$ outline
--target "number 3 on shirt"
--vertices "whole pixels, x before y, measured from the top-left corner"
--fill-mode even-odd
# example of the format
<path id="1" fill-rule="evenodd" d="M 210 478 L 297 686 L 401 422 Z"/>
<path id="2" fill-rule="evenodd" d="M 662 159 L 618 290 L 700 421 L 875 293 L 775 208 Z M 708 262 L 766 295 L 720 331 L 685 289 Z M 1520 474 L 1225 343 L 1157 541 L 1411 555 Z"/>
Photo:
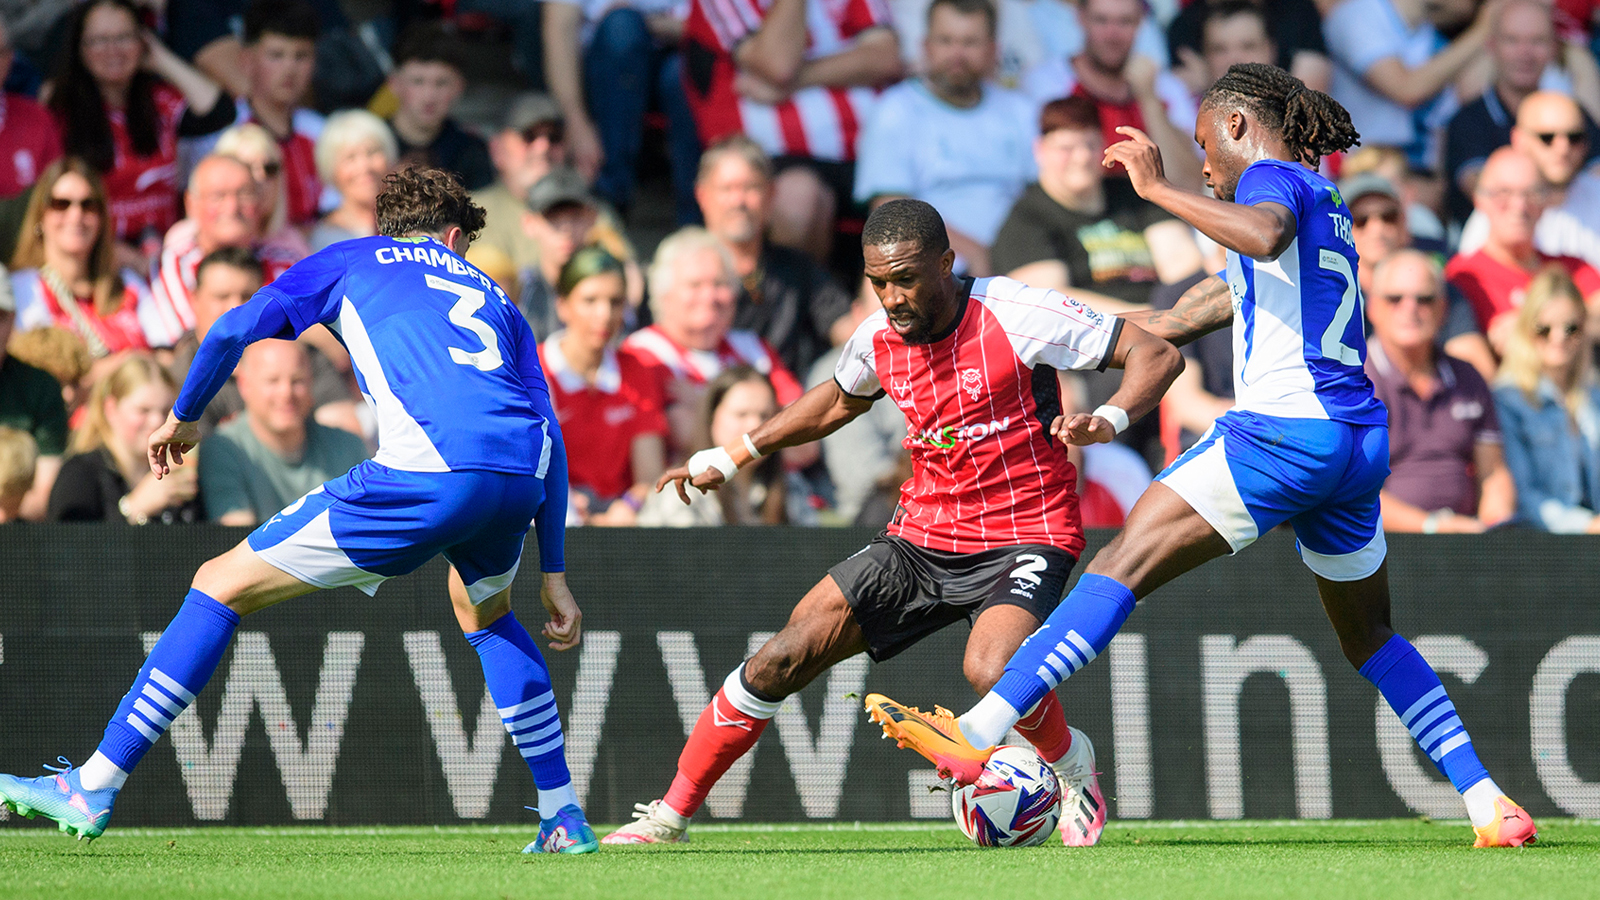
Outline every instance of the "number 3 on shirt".
<path id="1" fill-rule="evenodd" d="M 1343 343 L 1343 334 L 1353 315 L 1359 313 L 1364 316 L 1364 310 L 1358 310 L 1360 295 L 1356 280 L 1348 259 L 1341 254 L 1323 248 L 1319 254 L 1319 267 L 1339 274 L 1345 281 L 1345 288 L 1339 305 L 1328 327 L 1322 336 L 1320 348 L 1323 357 L 1337 360 L 1349 366 L 1361 366 L 1363 362 L 1359 351 Z"/>
<path id="2" fill-rule="evenodd" d="M 469 365 L 486 372 L 499 368 L 505 362 L 498 346 L 498 338 L 488 324 L 473 315 L 486 304 L 486 294 L 481 290 L 446 280 L 432 274 L 425 274 L 427 287 L 456 295 L 460 298 L 450 309 L 448 316 L 452 324 L 472 332 L 480 339 L 484 346 L 482 351 L 473 352 L 454 347 L 448 348 L 452 361 L 461 365 Z"/>

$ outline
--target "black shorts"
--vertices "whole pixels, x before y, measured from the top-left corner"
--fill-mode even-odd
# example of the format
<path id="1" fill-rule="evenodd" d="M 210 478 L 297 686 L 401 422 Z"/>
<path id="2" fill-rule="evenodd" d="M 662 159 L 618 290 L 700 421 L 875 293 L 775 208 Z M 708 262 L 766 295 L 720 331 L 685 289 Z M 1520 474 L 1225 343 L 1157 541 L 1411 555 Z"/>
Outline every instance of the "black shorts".
<path id="1" fill-rule="evenodd" d="M 1034 544 L 1016 545 L 972 553 L 958 553 L 924 548 L 883 532 L 859 552 L 831 568 L 829 572 L 852 608 L 853 614 L 867 641 L 872 660 L 883 662 L 953 622 L 971 618 L 994 605 L 1015 605 L 1030 611 L 1042 623 L 1059 603 L 1076 558 L 1060 548 Z"/>

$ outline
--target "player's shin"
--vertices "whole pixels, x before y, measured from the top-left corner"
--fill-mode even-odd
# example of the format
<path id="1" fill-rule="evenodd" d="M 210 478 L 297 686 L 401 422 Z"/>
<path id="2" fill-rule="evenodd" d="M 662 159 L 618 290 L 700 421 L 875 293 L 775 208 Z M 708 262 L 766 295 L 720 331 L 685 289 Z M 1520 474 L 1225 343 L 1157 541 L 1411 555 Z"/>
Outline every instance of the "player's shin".
<path id="1" fill-rule="evenodd" d="M 1486 826 L 1495 819 L 1495 799 L 1502 795 L 1476 754 L 1471 741 L 1440 679 L 1409 641 L 1396 633 L 1360 669 L 1360 674 L 1376 686 L 1423 750 L 1462 795 L 1474 826 Z"/>
<path id="2" fill-rule="evenodd" d="M 564 737 L 546 663 L 530 635 L 511 612 L 481 630 L 464 635 L 479 654 L 488 690 L 514 743 L 528 765 L 538 790 L 540 819 L 553 820 L 564 806 L 579 804 L 564 756 Z"/>
<path id="3" fill-rule="evenodd" d="M 974 747 L 995 746 L 1022 717 L 1022 711 L 1031 710 L 1066 678 L 1103 652 L 1135 606 L 1136 600 L 1130 588 L 1109 577 L 1086 573 L 1041 627 L 1023 643 L 1007 664 L 1004 675 L 981 701 L 958 720 L 962 733 Z"/>
<path id="4" fill-rule="evenodd" d="M 680 756 L 677 774 L 664 800 L 667 807 L 686 820 L 697 812 L 714 786 L 732 764 L 752 748 L 781 704 L 781 698 L 772 698 L 752 688 L 744 677 L 745 665 L 741 664 L 729 676 L 700 716 Z"/>
<path id="5" fill-rule="evenodd" d="M 80 770 L 85 790 L 121 787 L 127 776 L 178 715 L 188 707 L 210 679 L 241 618 L 235 611 L 200 591 L 191 589 L 179 610 L 160 637 L 114 715 L 94 756 Z"/>

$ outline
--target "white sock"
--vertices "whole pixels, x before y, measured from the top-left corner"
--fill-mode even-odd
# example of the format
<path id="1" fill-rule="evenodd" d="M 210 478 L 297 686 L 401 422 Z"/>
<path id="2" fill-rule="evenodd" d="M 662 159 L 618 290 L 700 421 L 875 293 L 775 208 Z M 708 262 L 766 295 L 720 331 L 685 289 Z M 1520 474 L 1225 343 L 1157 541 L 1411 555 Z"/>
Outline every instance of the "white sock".
<path id="1" fill-rule="evenodd" d="M 562 787 L 549 789 L 539 789 L 538 794 L 538 810 L 541 820 L 552 820 L 562 808 L 568 805 L 578 805 L 578 798 L 573 786 L 570 782 Z"/>
<path id="2" fill-rule="evenodd" d="M 997 745 L 1023 715 L 999 695 L 990 691 L 973 708 L 958 718 L 957 722 L 962 734 L 974 747 L 982 749 Z"/>
<path id="3" fill-rule="evenodd" d="M 1486 777 L 1467 789 L 1462 794 L 1472 824 L 1476 827 L 1483 827 L 1492 823 L 1496 818 L 1495 800 L 1505 794 L 1491 778 Z"/>
<path id="4" fill-rule="evenodd" d="M 658 803 L 657 815 L 673 827 L 681 829 L 686 829 L 691 817 L 685 815 L 672 807 L 664 799 Z"/>
<path id="5" fill-rule="evenodd" d="M 121 789 L 130 774 L 124 771 L 100 752 L 96 751 L 90 759 L 78 769 L 82 786 L 85 790 L 94 791 L 109 788 Z"/>

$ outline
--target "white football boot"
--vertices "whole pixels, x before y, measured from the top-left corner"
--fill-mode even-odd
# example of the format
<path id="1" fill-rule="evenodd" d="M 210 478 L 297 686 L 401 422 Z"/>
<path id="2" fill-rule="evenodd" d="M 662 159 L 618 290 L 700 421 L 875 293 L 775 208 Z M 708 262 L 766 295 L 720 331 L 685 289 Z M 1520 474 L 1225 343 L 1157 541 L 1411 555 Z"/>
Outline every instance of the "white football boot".
<path id="1" fill-rule="evenodd" d="M 1068 726 L 1072 737 L 1071 749 L 1051 766 L 1060 781 L 1062 796 L 1062 812 L 1059 828 L 1064 845 L 1070 847 L 1086 847 L 1095 845 L 1099 840 L 1107 822 L 1107 806 L 1098 782 L 1093 745 L 1088 736 L 1079 729 Z"/>
<path id="2" fill-rule="evenodd" d="M 647 804 L 635 804 L 634 821 L 601 838 L 601 843 L 610 845 L 631 844 L 685 843 L 689 841 L 686 831 L 689 820 L 672 810 L 660 799 Z"/>

